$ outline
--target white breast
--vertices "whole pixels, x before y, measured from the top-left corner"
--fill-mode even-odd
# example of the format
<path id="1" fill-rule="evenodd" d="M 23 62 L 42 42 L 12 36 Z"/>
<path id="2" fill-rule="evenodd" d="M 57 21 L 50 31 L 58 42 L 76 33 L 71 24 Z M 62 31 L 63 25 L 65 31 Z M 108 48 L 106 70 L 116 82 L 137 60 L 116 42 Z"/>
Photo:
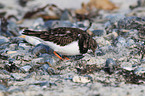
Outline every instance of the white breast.
<path id="1" fill-rule="evenodd" d="M 61 54 L 62 55 L 71 55 L 69 56 L 74 55 L 80 55 L 79 46 L 78 45 L 78 41 L 74 41 L 71 43 L 67 45 L 63 46 L 58 45 L 55 43 L 49 41 L 45 41 L 45 45 L 46 44 L 55 51 Z"/>

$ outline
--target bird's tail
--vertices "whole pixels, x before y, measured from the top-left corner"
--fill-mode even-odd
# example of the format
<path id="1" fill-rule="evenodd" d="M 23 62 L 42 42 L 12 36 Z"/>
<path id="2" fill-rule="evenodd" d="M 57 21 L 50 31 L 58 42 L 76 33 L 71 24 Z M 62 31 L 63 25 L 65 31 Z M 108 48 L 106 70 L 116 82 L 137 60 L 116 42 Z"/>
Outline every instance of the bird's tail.
<path id="1" fill-rule="evenodd" d="M 26 29 L 28 30 L 24 30 L 22 34 L 30 36 L 33 36 L 38 37 L 44 40 L 47 40 L 49 36 L 49 32 L 47 31 L 36 31 L 30 30 Z"/>
<path id="2" fill-rule="evenodd" d="M 42 33 L 43 35 L 43 33 L 47 31 L 36 31 L 25 29 L 27 30 L 24 30 L 22 34 L 30 36 L 33 36 L 40 37 Z"/>

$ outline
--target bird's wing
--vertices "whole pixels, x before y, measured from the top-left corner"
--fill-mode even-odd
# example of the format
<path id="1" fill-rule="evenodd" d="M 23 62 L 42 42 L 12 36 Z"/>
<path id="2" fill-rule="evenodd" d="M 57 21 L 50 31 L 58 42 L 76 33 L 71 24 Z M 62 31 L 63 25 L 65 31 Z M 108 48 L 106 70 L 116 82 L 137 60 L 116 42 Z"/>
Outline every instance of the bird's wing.
<path id="1" fill-rule="evenodd" d="M 24 30 L 24 33 L 23 34 L 31 36 L 35 36 L 40 38 L 46 41 L 51 41 L 58 44 L 59 45 L 64 46 L 74 41 L 77 41 L 79 38 L 80 34 L 86 32 L 77 28 L 70 28 L 64 27 L 60 27 L 58 28 L 52 29 L 48 31 L 36 31 L 28 30 Z"/>

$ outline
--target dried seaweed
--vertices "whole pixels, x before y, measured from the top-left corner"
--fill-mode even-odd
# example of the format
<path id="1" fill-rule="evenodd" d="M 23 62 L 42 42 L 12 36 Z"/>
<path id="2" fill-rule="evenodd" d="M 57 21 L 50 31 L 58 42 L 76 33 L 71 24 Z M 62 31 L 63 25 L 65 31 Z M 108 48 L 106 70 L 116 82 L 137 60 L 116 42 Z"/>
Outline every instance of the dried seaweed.
<path id="1" fill-rule="evenodd" d="M 78 65 L 80 66 L 76 68 L 79 75 L 80 74 L 88 74 L 93 73 L 97 71 L 98 71 L 102 70 L 96 66 L 98 65 L 95 64 L 91 65 L 87 65 L 82 63 Z"/>
<path id="2" fill-rule="evenodd" d="M 48 3 L 47 5 L 41 8 L 39 8 L 34 11 L 30 11 L 25 14 L 23 18 L 25 19 L 30 18 L 37 13 L 42 11 L 50 5 Z"/>

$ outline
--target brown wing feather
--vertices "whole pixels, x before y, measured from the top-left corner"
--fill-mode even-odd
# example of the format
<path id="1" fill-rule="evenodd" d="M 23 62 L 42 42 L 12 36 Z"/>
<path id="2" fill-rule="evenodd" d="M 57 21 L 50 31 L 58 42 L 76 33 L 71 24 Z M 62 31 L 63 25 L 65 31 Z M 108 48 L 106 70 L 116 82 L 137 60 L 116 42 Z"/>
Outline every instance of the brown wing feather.
<path id="1" fill-rule="evenodd" d="M 74 41 L 77 41 L 79 39 L 79 35 L 82 33 L 84 33 L 84 31 L 77 28 L 70 28 L 64 27 L 60 27 L 58 28 L 52 29 L 48 31 L 39 31 L 25 30 L 23 34 L 32 36 L 36 36 L 46 41 L 51 41 L 56 43 L 62 46 L 64 46 Z"/>

